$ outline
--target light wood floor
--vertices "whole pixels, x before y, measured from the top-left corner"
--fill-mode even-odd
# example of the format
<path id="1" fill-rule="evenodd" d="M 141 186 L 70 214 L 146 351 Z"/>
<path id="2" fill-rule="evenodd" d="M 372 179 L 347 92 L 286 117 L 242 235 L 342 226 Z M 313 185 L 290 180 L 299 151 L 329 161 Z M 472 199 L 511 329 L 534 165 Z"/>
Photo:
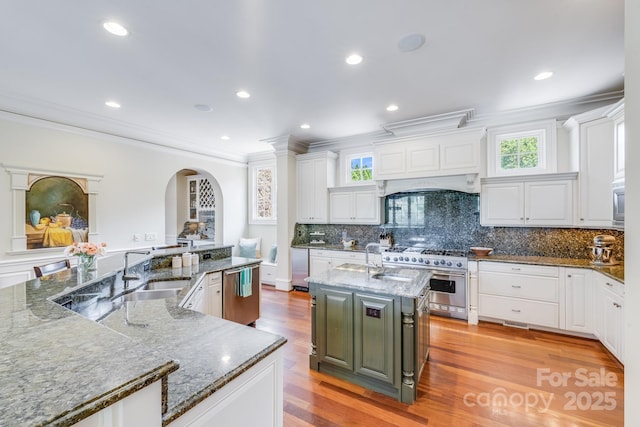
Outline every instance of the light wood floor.
<path id="1" fill-rule="evenodd" d="M 263 285 L 261 318 L 256 322 L 256 328 L 285 336 L 289 340 L 284 349 L 284 426 L 570 426 L 623 426 L 623 367 L 596 341 L 549 333 L 516 329 L 484 322 L 477 326 L 470 326 L 461 321 L 432 316 L 430 360 L 422 375 L 418 390 L 418 401 L 413 405 L 407 405 L 380 394 L 309 369 L 310 327 L 310 298 L 306 292 L 282 292 Z"/>

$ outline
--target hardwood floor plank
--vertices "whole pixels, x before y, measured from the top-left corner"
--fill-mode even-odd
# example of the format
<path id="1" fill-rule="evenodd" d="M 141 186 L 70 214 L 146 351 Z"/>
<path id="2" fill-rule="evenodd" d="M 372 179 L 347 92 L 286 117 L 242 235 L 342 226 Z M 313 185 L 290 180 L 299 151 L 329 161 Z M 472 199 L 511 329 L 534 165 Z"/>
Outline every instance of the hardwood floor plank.
<path id="1" fill-rule="evenodd" d="M 480 426 L 623 426 L 624 368 L 597 341 L 541 331 L 523 330 L 485 322 L 473 327 L 460 320 L 432 317 L 430 358 L 418 385 L 418 399 L 414 405 L 407 405 L 387 396 L 309 369 L 310 337 L 310 298 L 306 292 L 280 292 L 269 286 L 263 286 L 261 317 L 256 323 L 257 328 L 285 336 L 290 340 L 284 347 L 284 422 L 285 426 Z M 593 376 L 591 384 L 581 383 L 583 377 Z M 553 382 L 564 374 L 568 376 L 562 384 Z M 601 373 L 612 381 L 604 384 Z"/>

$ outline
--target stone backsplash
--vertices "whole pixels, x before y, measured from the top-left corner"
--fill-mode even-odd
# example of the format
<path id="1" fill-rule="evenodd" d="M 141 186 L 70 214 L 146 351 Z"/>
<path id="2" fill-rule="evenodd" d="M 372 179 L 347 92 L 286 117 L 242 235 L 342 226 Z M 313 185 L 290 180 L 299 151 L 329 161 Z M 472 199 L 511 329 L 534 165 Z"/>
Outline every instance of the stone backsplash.
<path id="1" fill-rule="evenodd" d="M 406 226 L 400 226 L 396 224 L 372 225 L 352 225 L 296 224 L 292 245 L 307 245 L 313 239 L 321 239 L 330 245 L 340 244 L 342 233 L 346 231 L 348 238 L 356 240 L 358 245 L 363 246 L 370 242 L 378 242 L 381 233 L 391 233 L 396 245 L 409 245 L 416 243 L 439 249 L 457 249 L 468 250 L 473 246 L 493 247 L 495 254 L 525 256 L 543 256 L 565 258 L 589 259 L 590 246 L 595 235 L 606 234 L 615 236 L 614 257 L 622 261 L 624 257 L 624 231 L 609 229 L 556 228 L 544 227 L 482 227 L 479 222 L 479 206 L 478 195 L 451 191 L 434 191 L 427 193 L 428 199 L 424 214 L 420 216 L 421 224 Z M 311 233 L 324 233 L 323 237 L 311 236 Z"/>

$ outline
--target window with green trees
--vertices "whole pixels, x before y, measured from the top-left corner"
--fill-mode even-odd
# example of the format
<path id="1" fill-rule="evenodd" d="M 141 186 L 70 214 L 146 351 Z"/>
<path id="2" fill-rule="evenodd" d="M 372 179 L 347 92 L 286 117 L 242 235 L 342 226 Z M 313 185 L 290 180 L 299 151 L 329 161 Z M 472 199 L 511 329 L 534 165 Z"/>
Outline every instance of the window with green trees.
<path id="1" fill-rule="evenodd" d="M 539 141 L 537 136 L 526 136 L 500 140 L 500 167 L 504 170 L 538 168 L 539 164 Z"/>
<path id="2" fill-rule="evenodd" d="M 365 182 L 373 180 L 373 158 L 370 154 L 366 156 L 360 156 L 352 157 L 350 161 L 350 182 Z"/>

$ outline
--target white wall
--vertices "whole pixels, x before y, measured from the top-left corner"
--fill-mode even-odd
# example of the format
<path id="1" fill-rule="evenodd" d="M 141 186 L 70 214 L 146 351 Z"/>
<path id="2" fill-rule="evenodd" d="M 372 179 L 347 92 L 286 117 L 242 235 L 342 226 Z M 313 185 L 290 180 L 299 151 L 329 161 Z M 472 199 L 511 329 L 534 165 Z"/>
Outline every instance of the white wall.
<path id="1" fill-rule="evenodd" d="M 222 216 L 224 231 L 220 243 L 235 244 L 245 230 L 247 222 L 247 164 L 162 147 L 155 145 L 83 130 L 0 112 L 0 163 L 11 166 L 80 174 L 103 175 L 97 200 L 97 224 L 100 240 L 106 242 L 110 251 L 157 245 L 165 243 L 165 199 L 169 185 L 176 186 L 175 173 L 183 169 L 205 171 L 214 176 L 221 188 Z M 1 172 L 0 180 L 0 276 L 16 270 L 12 265 L 21 264 L 21 270 L 31 262 L 33 266 L 44 259 L 59 258 L 63 251 L 34 250 L 18 254 L 9 254 L 12 229 L 12 205 L 9 173 Z M 156 241 L 133 242 L 134 233 L 157 233 Z M 167 218 L 173 222 L 175 218 Z"/>
<path id="2" fill-rule="evenodd" d="M 637 54 L 640 50 L 640 2 L 636 0 L 626 0 L 625 5 L 625 116 L 626 148 L 625 189 L 626 202 L 625 211 L 625 260 L 632 260 L 625 263 L 625 371 L 625 395 L 624 399 L 625 415 L 625 425 L 630 426 L 640 425 L 640 368 L 640 309 L 640 263 L 636 262 L 640 259 L 640 169 L 636 166 L 640 160 L 640 123 L 637 119 L 640 115 L 640 58 Z"/>

